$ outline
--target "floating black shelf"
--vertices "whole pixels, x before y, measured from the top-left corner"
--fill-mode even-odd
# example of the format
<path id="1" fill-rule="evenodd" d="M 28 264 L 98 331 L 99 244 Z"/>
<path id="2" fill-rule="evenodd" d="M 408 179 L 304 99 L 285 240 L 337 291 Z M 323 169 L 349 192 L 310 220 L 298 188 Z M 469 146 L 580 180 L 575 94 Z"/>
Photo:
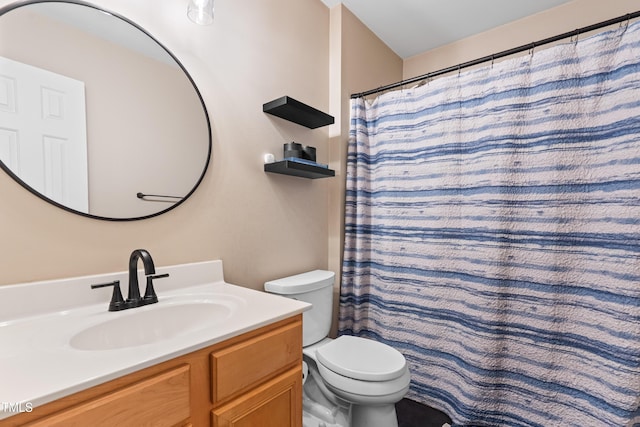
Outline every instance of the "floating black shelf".
<path id="1" fill-rule="evenodd" d="M 272 163 L 268 163 L 264 165 L 264 171 L 267 172 L 276 173 L 313 179 L 331 177 L 335 176 L 335 171 L 327 168 L 287 160 L 284 160 Z"/>
<path id="2" fill-rule="evenodd" d="M 284 96 L 264 104 L 263 105 L 263 112 L 277 116 L 312 129 L 332 124 L 335 122 L 334 117 L 305 104 L 288 96 Z"/>

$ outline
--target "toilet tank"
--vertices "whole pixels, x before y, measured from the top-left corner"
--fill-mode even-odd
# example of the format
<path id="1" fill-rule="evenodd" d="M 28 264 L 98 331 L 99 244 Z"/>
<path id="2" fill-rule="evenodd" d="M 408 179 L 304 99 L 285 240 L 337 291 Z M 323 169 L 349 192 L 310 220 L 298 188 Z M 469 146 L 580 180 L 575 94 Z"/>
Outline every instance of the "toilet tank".
<path id="1" fill-rule="evenodd" d="M 307 346 L 317 342 L 328 336 L 330 330 L 333 312 L 333 286 L 335 275 L 332 271 L 318 270 L 317 270 L 266 282 L 263 288 L 268 292 L 303 301 L 311 304 L 312 308 L 303 313 L 303 346 Z"/>

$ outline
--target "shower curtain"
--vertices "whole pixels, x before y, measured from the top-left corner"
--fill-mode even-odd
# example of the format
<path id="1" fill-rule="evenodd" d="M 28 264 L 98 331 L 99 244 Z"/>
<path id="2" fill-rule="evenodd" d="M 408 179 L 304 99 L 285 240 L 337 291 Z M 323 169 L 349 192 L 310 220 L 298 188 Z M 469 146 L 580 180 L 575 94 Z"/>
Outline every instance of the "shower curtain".
<path id="1" fill-rule="evenodd" d="M 383 94 L 374 101 L 353 99 L 348 159 L 344 257 L 339 322 L 340 333 L 368 337 L 391 345 L 405 355 L 413 378 L 407 397 L 444 411 L 459 426 L 640 426 L 640 24 L 623 25 L 611 31 L 434 80 L 422 86 Z"/>

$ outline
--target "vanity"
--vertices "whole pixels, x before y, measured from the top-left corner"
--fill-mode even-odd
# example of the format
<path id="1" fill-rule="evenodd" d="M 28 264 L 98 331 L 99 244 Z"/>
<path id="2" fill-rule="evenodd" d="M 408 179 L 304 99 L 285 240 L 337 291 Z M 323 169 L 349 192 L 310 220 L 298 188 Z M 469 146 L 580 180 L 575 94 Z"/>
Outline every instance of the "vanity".
<path id="1" fill-rule="evenodd" d="M 122 311 L 108 312 L 111 289 L 91 289 L 90 285 L 117 280 L 126 283 L 126 272 L 0 287 L 0 398 L 0 426 L 142 426 L 302 426 L 302 312 L 311 307 L 305 303 L 225 283 L 221 260 L 157 268 L 158 273 L 170 275 L 156 284 L 159 303 Z"/>

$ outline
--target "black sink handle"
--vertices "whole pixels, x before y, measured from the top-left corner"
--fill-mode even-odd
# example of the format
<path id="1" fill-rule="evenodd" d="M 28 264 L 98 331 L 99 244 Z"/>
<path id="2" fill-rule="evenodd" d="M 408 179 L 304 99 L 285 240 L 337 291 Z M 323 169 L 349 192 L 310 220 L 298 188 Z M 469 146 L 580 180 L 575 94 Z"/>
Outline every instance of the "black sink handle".
<path id="1" fill-rule="evenodd" d="M 146 287 L 144 296 L 142 299 L 142 305 L 146 305 L 151 304 L 158 302 L 158 298 L 155 292 L 153 285 L 153 279 L 157 279 L 169 277 L 168 273 L 163 274 L 153 275 L 148 275 L 146 278 Z"/>
<path id="2" fill-rule="evenodd" d="M 109 306 L 109 311 L 119 311 L 127 308 L 121 292 L 119 279 L 108 283 L 96 284 L 92 284 L 91 289 L 101 288 L 111 286 L 113 286 L 113 292 L 111 300 Z"/>

